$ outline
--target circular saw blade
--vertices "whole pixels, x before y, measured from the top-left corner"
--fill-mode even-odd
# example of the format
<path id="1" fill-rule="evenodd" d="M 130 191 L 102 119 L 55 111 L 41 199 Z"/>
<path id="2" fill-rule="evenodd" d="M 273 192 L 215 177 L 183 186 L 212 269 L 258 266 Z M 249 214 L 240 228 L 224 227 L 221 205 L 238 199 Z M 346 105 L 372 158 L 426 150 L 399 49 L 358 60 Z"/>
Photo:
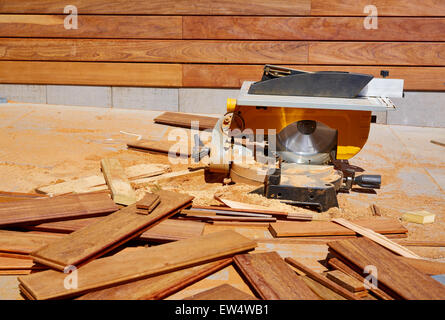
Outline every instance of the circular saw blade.
<path id="1" fill-rule="evenodd" d="M 330 159 L 330 153 L 335 147 L 337 143 L 337 131 L 327 126 L 320 122 L 307 120 L 303 120 L 291 124 L 284 128 L 277 136 L 277 151 L 283 160 L 289 162 L 311 164 L 322 164 L 327 163 Z"/>

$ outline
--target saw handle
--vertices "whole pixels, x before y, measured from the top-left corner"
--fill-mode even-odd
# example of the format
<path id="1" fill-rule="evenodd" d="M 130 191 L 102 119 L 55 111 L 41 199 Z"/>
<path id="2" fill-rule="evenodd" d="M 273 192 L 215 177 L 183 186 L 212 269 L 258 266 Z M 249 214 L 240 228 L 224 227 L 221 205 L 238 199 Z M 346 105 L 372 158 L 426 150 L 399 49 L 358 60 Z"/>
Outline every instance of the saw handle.
<path id="1" fill-rule="evenodd" d="M 379 175 L 359 175 L 361 176 L 356 176 L 354 179 L 354 184 L 358 185 L 361 187 L 371 189 L 380 189 L 381 183 L 381 176 Z"/>

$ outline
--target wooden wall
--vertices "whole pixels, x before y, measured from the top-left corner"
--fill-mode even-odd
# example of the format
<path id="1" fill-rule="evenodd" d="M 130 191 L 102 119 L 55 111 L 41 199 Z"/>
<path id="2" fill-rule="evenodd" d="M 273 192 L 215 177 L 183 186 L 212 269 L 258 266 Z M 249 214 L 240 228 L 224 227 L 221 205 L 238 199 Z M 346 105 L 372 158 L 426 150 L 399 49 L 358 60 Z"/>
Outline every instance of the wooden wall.
<path id="1" fill-rule="evenodd" d="M 378 76 L 382 69 L 390 71 L 390 77 L 405 79 L 405 90 L 445 91 L 445 0 L 171 0 L 134 0 L 120 1 L 98 0 L 0 0 L 0 83 L 96 85 L 168 87 L 201 87 L 236 88 L 245 80 L 257 80 L 261 77 L 263 64 L 289 65 L 304 70 L 340 70 L 369 73 Z M 68 4 L 77 6 L 79 15 L 77 30 L 65 30 L 63 8 Z M 365 16 L 364 7 L 370 3 L 377 7 L 379 15 L 377 30 L 366 30 L 363 25 Z"/>

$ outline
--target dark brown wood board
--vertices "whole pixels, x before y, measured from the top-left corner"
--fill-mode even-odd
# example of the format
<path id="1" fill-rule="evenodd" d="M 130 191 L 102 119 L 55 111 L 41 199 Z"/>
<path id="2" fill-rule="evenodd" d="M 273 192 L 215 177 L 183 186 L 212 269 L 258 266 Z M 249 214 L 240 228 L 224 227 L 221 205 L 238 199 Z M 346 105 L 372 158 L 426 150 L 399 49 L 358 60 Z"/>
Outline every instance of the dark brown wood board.
<path id="1" fill-rule="evenodd" d="M 37 199 L 0 203 L 0 227 L 32 224 L 69 219 L 105 215 L 120 209 L 111 199 L 107 193 L 86 193 L 84 194 L 79 194 Z"/>
<path id="2" fill-rule="evenodd" d="M 165 219 L 144 232 L 139 237 L 135 238 L 141 240 L 141 241 L 166 242 L 181 240 L 202 235 L 205 223 L 197 221 L 192 221 L 173 219 Z M 101 217 L 91 218 L 70 220 L 46 223 L 33 226 L 29 226 L 30 229 L 40 231 L 63 233 L 70 233 L 85 227 L 88 225 L 98 221 Z"/>
<path id="3" fill-rule="evenodd" d="M 49 270 L 19 278 L 21 290 L 29 299 L 50 299 L 77 296 L 91 291 L 142 279 L 155 275 L 158 275 L 232 256 L 238 253 L 246 252 L 255 248 L 257 243 L 232 231 L 223 231 L 199 237 L 174 242 L 146 248 L 140 248 L 95 260 L 83 266 L 78 269 L 78 284 L 77 289 L 66 290 L 64 284 L 66 274 L 53 270 Z"/>
<path id="4" fill-rule="evenodd" d="M 153 120 L 156 123 L 186 128 L 191 129 L 192 127 L 192 122 L 199 122 L 198 128 L 201 130 L 213 129 L 215 125 L 219 118 L 213 117 L 203 116 L 192 114 L 181 113 L 175 112 L 165 112 Z"/>
<path id="5" fill-rule="evenodd" d="M 193 197 L 184 194 L 168 191 L 161 191 L 157 193 L 161 199 L 160 205 L 149 215 L 140 215 L 136 213 L 136 205 L 134 204 L 118 211 L 64 237 L 61 240 L 53 242 L 31 254 L 34 260 L 40 263 L 59 270 L 63 271 L 66 266 L 73 265 L 78 266 L 86 261 L 99 257 L 114 248 L 136 237 L 141 234 L 151 226 L 168 217 L 176 213 L 185 206 L 190 206 Z"/>
<path id="6" fill-rule="evenodd" d="M 324 221 L 295 222 L 283 221 L 279 221 L 275 223 L 271 223 L 269 229 L 274 237 L 290 237 L 331 236 L 355 236 L 356 232 L 332 222 Z M 407 233 L 407 229 L 398 221 L 394 219 L 376 219 L 365 219 L 355 220 L 354 223 L 367 228 L 371 229 L 376 232 L 383 234 L 390 234 Z"/>
<path id="7" fill-rule="evenodd" d="M 141 151 L 170 154 L 177 156 L 184 157 L 191 157 L 191 149 L 190 145 L 182 145 L 176 141 L 162 140 L 156 140 L 142 139 L 137 141 L 126 143 L 129 148 Z"/>
<path id="8" fill-rule="evenodd" d="M 320 299 L 312 290 L 308 288 L 304 281 L 289 267 L 275 251 L 262 253 L 238 255 L 234 257 L 235 264 L 256 292 L 262 299 L 271 300 L 318 300 Z"/>
<path id="9" fill-rule="evenodd" d="M 216 287 L 196 294 L 185 298 L 182 300 L 238 300 L 236 301 L 243 300 L 258 300 L 258 299 L 240 290 L 229 284 L 223 284 Z"/>
<path id="10" fill-rule="evenodd" d="M 328 243 L 329 248 L 335 255 L 340 257 L 356 269 L 363 270 L 367 266 L 372 265 L 376 267 L 378 271 L 378 280 L 379 288 L 396 298 L 411 300 L 430 300 L 445 299 L 445 287 L 431 278 L 410 265 L 396 258 L 396 255 L 374 242 L 366 238 L 359 238 L 361 239 L 335 241 Z"/>
<path id="11" fill-rule="evenodd" d="M 223 259 L 192 267 L 183 269 L 152 277 L 119 285 L 104 289 L 91 292 L 76 299 L 79 300 L 157 300 L 162 299 L 188 286 L 225 267 L 231 263 L 233 259 Z"/>

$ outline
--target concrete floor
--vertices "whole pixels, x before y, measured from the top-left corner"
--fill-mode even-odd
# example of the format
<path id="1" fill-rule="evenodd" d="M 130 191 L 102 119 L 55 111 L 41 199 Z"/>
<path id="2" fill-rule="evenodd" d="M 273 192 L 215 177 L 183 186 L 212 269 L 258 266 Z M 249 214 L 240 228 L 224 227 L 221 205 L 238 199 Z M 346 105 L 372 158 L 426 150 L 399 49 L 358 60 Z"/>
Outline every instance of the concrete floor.
<path id="1" fill-rule="evenodd" d="M 52 183 L 58 180 L 90 175 L 100 172 L 99 160 L 105 157 L 117 157 L 129 165 L 143 159 L 144 153 L 126 151 L 126 142 L 136 138 L 125 133 L 133 133 L 152 138 L 166 135 L 167 129 L 163 126 L 152 123 L 152 119 L 162 112 L 152 111 L 25 104 L 0 104 L 0 178 L 0 191 L 30 192 L 36 187 Z M 411 224 L 405 224 L 409 231 L 409 239 L 422 240 L 445 240 L 445 147 L 430 143 L 430 139 L 445 142 L 445 128 L 430 128 L 372 124 L 368 142 L 365 147 L 350 163 L 366 169 L 366 173 L 382 174 L 382 188 L 375 194 L 367 194 L 354 192 L 339 195 L 342 205 L 358 207 L 357 212 L 367 212 L 370 203 L 374 203 L 381 207 L 385 216 L 399 217 L 404 211 L 427 210 L 436 214 L 436 223 L 426 226 Z M 0 299 L 18 299 L 17 281 L 15 276 L 0 276 Z M 419 253 L 431 254 L 430 258 L 445 259 L 445 247 L 432 252 L 426 251 L 415 251 Z"/>

